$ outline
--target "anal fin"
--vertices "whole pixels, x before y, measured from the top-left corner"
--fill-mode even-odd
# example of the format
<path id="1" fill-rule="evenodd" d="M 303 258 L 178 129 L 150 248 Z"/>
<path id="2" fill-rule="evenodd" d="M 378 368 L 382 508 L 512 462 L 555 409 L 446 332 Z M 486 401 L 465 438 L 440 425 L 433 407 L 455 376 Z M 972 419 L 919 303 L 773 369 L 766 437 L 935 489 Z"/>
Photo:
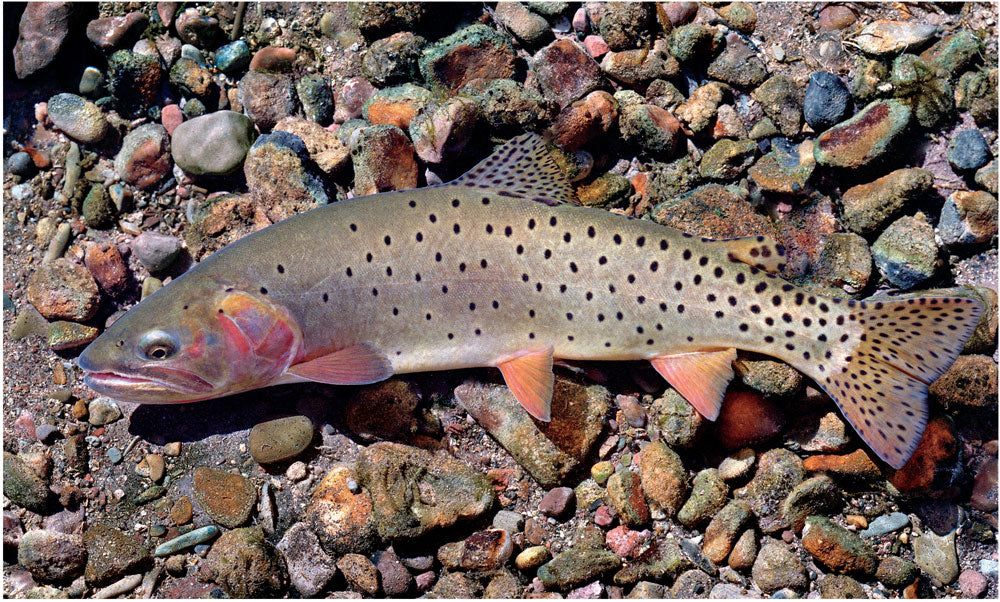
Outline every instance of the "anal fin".
<path id="1" fill-rule="evenodd" d="M 391 362 L 383 353 L 370 343 L 361 343 L 292 366 L 285 372 L 306 380 L 328 384 L 347 385 L 369 384 L 389 378 L 393 373 Z"/>
<path id="2" fill-rule="evenodd" d="M 551 403 L 554 386 L 553 361 L 553 346 L 546 349 L 520 352 L 498 362 L 497 366 L 501 371 L 508 386 L 515 397 L 530 415 L 539 420 L 546 422 L 551 420 Z"/>
<path id="3" fill-rule="evenodd" d="M 733 347 L 720 350 L 685 353 L 658 356 L 650 360 L 652 367 L 701 414 L 706 418 L 713 421 L 718 417 L 726 387 L 735 375 L 731 364 L 736 358 L 736 351 Z"/>

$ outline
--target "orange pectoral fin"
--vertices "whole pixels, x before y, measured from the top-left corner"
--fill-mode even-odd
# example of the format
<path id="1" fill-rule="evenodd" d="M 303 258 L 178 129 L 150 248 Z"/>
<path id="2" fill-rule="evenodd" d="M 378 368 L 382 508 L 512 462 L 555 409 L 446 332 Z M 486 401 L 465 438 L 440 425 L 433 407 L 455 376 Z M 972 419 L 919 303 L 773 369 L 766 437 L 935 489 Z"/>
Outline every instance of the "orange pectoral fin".
<path id="1" fill-rule="evenodd" d="M 506 383 L 515 397 L 530 415 L 539 420 L 546 422 L 551 420 L 551 402 L 554 388 L 553 361 L 553 346 L 542 350 L 521 352 L 498 363 Z"/>
<path id="2" fill-rule="evenodd" d="M 690 403 L 701 414 L 706 418 L 713 421 L 718 417 L 726 387 L 734 375 L 732 363 L 736 358 L 736 350 L 731 348 L 721 350 L 658 356 L 650 360 L 654 369 Z"/>
<path id="3" fill-rule="evenodd" d="M 286 372 L 307 380 L 326 384 L 349 385 L 369 384 L 387 379 L 393 374 L 393 368 L 388 358 L 372 344 L 368 343 L 357 344 L 317 358 L 291 366 Z"/>

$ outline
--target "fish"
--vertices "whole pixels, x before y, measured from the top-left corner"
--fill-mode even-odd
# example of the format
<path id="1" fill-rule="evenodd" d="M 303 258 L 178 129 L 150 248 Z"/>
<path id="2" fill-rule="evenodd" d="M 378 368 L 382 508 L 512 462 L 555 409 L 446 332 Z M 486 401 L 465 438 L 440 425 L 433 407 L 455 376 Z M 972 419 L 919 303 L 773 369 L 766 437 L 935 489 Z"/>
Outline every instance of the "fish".
<path id="1" fill-rule="evenodd" d="M 717 419 L 739 350 L 764 354 L 787 363 L 814 380 L 838 406 L 858 434 L 884 462 L 899 469 L 913 453 L 927 424 L 927 387 L 953 363 L 984 310 L 980 300 L 953 296 L 862 301 L 837 299 L 810 292 L 781 279 L 785 249 L 764 236 L 719 240 L 693 236 L 658 224 L 581 206 L 539 136 L 528 134 L 512 139 L 453 182 L 418 189 L 386 192 L 337 202 L 302 213 L 253 233 L 210 256 L 115 320 L 77 359 L 88 387 L 103 395 L 139 403 L 178 403 L 216 398 L 268 386 L 301 382 L 362 386 L 406 373 L 485 367 L 498 368 L 514 396 L 533 418 L 550 421 L 554 362 L 645 360 L 705 418 Z"/>

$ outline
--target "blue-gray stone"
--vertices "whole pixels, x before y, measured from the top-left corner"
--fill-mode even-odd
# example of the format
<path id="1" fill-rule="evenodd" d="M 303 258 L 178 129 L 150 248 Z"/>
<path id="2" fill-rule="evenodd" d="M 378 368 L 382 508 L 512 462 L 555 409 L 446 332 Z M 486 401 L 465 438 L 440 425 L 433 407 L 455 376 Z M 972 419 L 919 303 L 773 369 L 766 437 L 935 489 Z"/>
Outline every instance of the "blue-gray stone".
<path id="1" fill-rule="evenodd" d="M 34 191 L 30 185 L 26 184 L 18 184 L 10 188 L 10 193 L 13 198 L 18 201 L 26 201 L 31 199 L 34 195 Z"/>
<path id="2" fill-rule="evenodd" d="M 947 152 L 947 158 L 952 167 L 958 170 L 975 170 L 987 164 L 992 158 L 989 147 L 981 131 L 977 129 L 961 131 L 953 137 L 949 144 Z"/>
<path id="3" fill-rule="evenodd" d="M 204 56 L 200 49 L 190 44 L 183 44 L 181 48 L 181 57 L 189 59 L 201 66 L 206 66 Z"/>
<path id="4" fill-rule="evenodd" d="M 118 448 L 112 447 L 107 450 L 106 454 L 109 460 L 112 464 L 116 464 L 120 463 L 123 457 L 122 453 Z"/>
<path id="5" fill-rule="evenodd" d="M 241 113 L 230 111 L 218 111 L 183 122 L 175 128 L 171 142 L 171 149 L 174 160 L 184 171 L 197 175 L 226 175 L 240 168 L 254 139 L 255 133 L 252 121 Z"/>
<path id="6" fill-rule="evenodd" d="M 215 64 L 217 68 L 225 73 L 230 75 L 244 71 L 249 65 L 251 58 L 251 54 L 248 45 L 242 40 L 238 40 L 223 46 L 216 50 L 215 57 Z"/>
<path id="7" fill-rule="evenodd" d="M 909 524 L 909 519 L 906 514 L 899 512 L 892 512 L 892 513 L 879 516 L 870 523 L 868 527 L 860 532 L 861 536 L 867 538 L 875 537 L 896 531 L 901 529 Z"/>
<path id="8" fill-rule="evenodd" d="M 22 177 L 29 177 L 35 172 L 35 166 L 29 154 L 25 152 L 17 152 L 10 156 L 7 163 L 7 168 L 10 173 Z"/>
<path id="9" fill-rule="evenodd" d="M 988 577 L 997 578 L 998 574 L 998 560 L 982 559 L 980 562 L 980 571 L 983 575 Z"/>
<path id="10" fill-rule="evenodd" d="M 211 525 L 199 528 L 157 546 L 154 552 L 155 556 L 160 557 L 169 555 L 186 548 L 200 544 L 214 537 L 218 534 L 219 530 L 215 525 Z"/>
<path id="11" fill-rule="evenodd" d="M 165 526 L 161 525 L 154 525 L 150 527 L 149 533 L 151 537 L 161 537 L 166 534 L 167 530 Z"/>
<path id="12" fill-rule="evenodd" d="M 810 77 L 805 94 L 803 108 L 803 115 L 806 122 L 817 132 L 825 130 L 841 122 L 847 111 L 850 100 L 850 93 L 846 85 L 834 74 L 827 72 L 815 72 Z"/>

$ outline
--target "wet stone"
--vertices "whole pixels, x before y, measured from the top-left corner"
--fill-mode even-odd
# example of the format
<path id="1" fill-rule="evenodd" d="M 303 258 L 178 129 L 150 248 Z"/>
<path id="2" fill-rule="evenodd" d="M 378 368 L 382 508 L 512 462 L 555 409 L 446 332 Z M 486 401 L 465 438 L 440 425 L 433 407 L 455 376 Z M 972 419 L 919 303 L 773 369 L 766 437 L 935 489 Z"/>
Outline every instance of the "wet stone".
<path id="1" fill-rule="evenodd" d="M 84 223 L 89 227 L 97 229 L 106 229 L 112 225 L 116 213 L 116 209 L 107 192 L 104 186 L 100 184 L 94 184 L 89 190 L 83 201 L 81 211 L 83 215 Z"/>
<path id="2" fill-rule="evenodd" d="M 722 479 L 717 469 L 705 469 L 696 474 L 692 484 L 690 496 L 680 509 L 677 515 L 677 521 L 691 529 L 709 521 L 726 503 L 728 492 L 728 487 Z"/>
<path id="3" fill-rule="evenodd" d="M 88 583 L 94 585 L 101 585 L 109 583 L 131 573 L 142 572 L 151 559 L 150 549 L 119 530 L 105 525 L 94 525 L 87 530 L 82 539 L 87 548 L 87 562 L 84 575 Z"/>
<path id="4" fill-rule="evenodd" d="M 76 4 L 69 2 L 54 2 L 50 3 L 31 3 L 26 6 L 19 23 L 17 41 L 13 48 L 14 72 L 19 79 L 23 79 L 45 68 L 56 58 L 68 37 L 70 29 L 70 21 Z"/>
<path id="5" fill-rule="evenodd" d="M 722 461 L 719 466 L 720 477 L 726 481 L 732 481 L 740 479 L 746 476 L 756 463 L 756 456 L 753 448 L 743 448 L 726 456 Z"/>
<path id="6" fill-rule="evenodd" d="M 296 114 L 297 100 L 293 78 L 289 75 L 249 71 L 238 83 L 238 98 L 246 114 L 262 132 L 269 132 L 277 122 L 285 117 Z"/>
<path id="7" fill-rule="evenodd" d="M 515 53 L 509 39 L 495 30 L 477 23 L 444 38 L 424 50 L 419 61 L 419 68 L 424 80 L 433 86 L 455 92 L 471 81 L 481 79 L 509 78 L 514 72 Z"/>
<path id="8" fill-rule="evenodd" d="M 109 129 L 109 125 L 100 108 L 96 105 L 79 96 L 62 92 L 50 98 L 47 103 L 48 116 L 52 121 L 54 126 L 62 131 L 75 140 L 90 144 L 96 143 L 103 139 Z"/>
<path id="9" fill-rule="evenodd" d="M 133 240 L 131 244 L 132 254 L 152 273 L 158 273 L 170 267 L 181 252 L 181 241 L 176 237 L 152 231 L 145 231 Z"/>
<path id="10" fill-rule="evenodd" d="M 85 264 L 90 273 L 105 292 L 113 296 L 123 293 L 128 286 L 130 281 L 128 269 L 117 245 L 106 243 L 89 245 L 85 255 Z"/>
<path id="11" fill-rule="evenodd" d="M 403 2 L 389 2 L 383 3 L 367 2 L 349 6 L 348 15 L 353 23 L 367 39 L 372 39 L 398 31 L 411 29 L 420 25 L 428 11 L 425 6 Z"/>
<path id="12" fill-rule="evenodd" d="M 650 521 L 650 512 L 642 489 L 639 475 L 631 470 L 625 469 L 617 472 L 609 478 L 607 486 L 607 494 L 610 504 L 617 512 L 623 524 L 632 527 L 641 527 Z"/>
<path id="13" fill-rule="evenodd" d="M 279 462 L 293 458 L 300 454 L 311 442 L 313 435 L 313 424 L 307 416 L 292 416 L 256 424 L 250 431 L 248 444 L 251 455 L 255 461 L 262 464 Z"/>
<path id="14" fill-rule="evenodd" d="M 182 496 L 172 505 L 169 514 L 171 519 L 175 525 L 182 525 L 190 522 L 193 512 L 193 506 L 190 500 L 187 496 Z"/>
<path id="15" fill-rule="evenodd" d="M 95 19 L 89 22 L 86 29 L 87 38 L 101 50 L 106 51 L 129 45 L 136 41 L 148 25 L 149 21 L 148 17 L 142 12 L 134 12 L 121 16 L 107 17 Z"/>
<path id="16" fill-rule="evenodd" d="M 937 30 L 935 26 L 914 21 L 900 21 L 880 20 L 869 23 L 857 34 L 855 41 L 862 52 L 877 57 L 893 55 L 906 50 L 912 50 L 921 46 L 933 38 Z"/>
<path id="17" fill-rule="evenodd" d="M 860 583 L 851 577 L 844 575 L 827 575 L 819 583 L 820 596 L 825 599 L 865 599 L 868 597 L 864 589 Z"/>
<path id="18" fill-rule="evenodd" d="M 393 125 L 376 125 L 362 130 L 350 148 L 355 172 L 355 181 L 354 190 L 357 195 L 373 194 L 386 191 L 411 189 L 417 186 L 418 170 L 413 147 L 401 129 Z"/>
<path id="19" fill-rule="evenodd" d="M 958 578 L 958 584 L 962 592 L 962 596 L 966 598 L 979 598 L 985 593 L 989 586 L 989 581 L 982 573 L 972 570 L 967 569 L 962 571 Z"/>
<path id="20" fill-rule="evenodd" d="M 372 499 L 367 490 L 358 487 L 357 476 L 350 468 L 340 465 L 330 469 L 317 486 L 307 507 L 303 514 L 303 519 L 317 535 L 322 546 L 327 552 L 335 556 L 350 551 L 365 553 L 373 548 L 375 540 L 375 525 L 372 515 Z"/>
<path id="21" fill-rule="evenodd" d="M 564 107 L 601 86 L 602 80 L 600 68 L 587 52 L 569 39 L 563 39 L 556 41 L 537 52 L 534 57 L 534 71 L 544 95 Z"/>
<path id="22" fill-rule="evenodd" d="M 978 170 L 975 174 L 975 182 L 981 187 L 995 196 L 998 192 L 998 160 L 994 159 L 984 167 Z"/>
<path id="23" fill-rule="evenodd" d="M 977 471 L 973 486 L 970 502 L 973 507 L 983 512 L 996 512 L 998 505 L 998 467 L 996 458 L 990 458 L 983 463 Z"/>
<path id="24" fill-rule="evenodd" d="M 817 560 L 832 571 L 843 574 L 874 575 L 878 566 L 878 560 L 874 548 L 858 535 L 841 527 L 824 516 L 811 516 L 806 520 L 802 533 L 802 546 Z"/>
<path id="25" fill-rule="evenodd" d="M 253 510 L 257 500 L 257 489 L 244 476 L 219 470 L 202 467 L 195 468 L 193 482 L 195 499 L 211 519 L 228 528 L 235 528 L 245 523 Z"/>
<path id="26" fill-rule="evenodd" d="M 582 461 L 593 448 L 603 428 L 603 418 L 611 402 L 611 395 L 601 386 L 584 387 L 557 377 L 552 402 L 552 421 L 545 423 L 534 420 L 523 409 L 506 387 L 467 383 L 456 388 L 455 395 L 460 404 L 544 487 L 557 486 Z"/>
<path id="27" fill-rule="evenodd" d="M 912 561 L 904 559 L 898 556 L 889 555 L 882 559 L 879 564 L 876 573 L 876 579 L 888 587 L 893 588 L 901 588 L 910 584 L 917 577 L 919 572 L 916 566 Z"/>
<path id="28" fill-rule="evenodd" d="M 472 137 L 479 120 L 479 106 L 469 99 L 454 98 L 439 104 L 432 105 L 412 119 L 409 126 L 410 137 L 413 141 L 415 152 L 426 163 L 441 163 L 458 157 Z"/>
<path id="29" fill-rule="evenodd" d="M 736 497 L 745 500 L 758 518 L 760 529 L 767 534 L 786 528 L 789 524 L 788 518 L 783 515 L 782 507 L 786 498 L 799 483 L 803 481 L 805 475 L 802 460 L 792 452 L 782 449 L 774 449 L 761 454 L 757 471 L 752 480 L 744 487 L 736 491 Z"/>
<path id="30" fill-rule="evenodd" d="M 300 138 L 305 146 L 309 157 L 324 174 L 331 175 L 339 174 L 350 163 L 350 149 L 342 143 L 335 133 L 330 131 L 313 121 L 297 117 L 287 117 L 275 124 L 274 132 L 287 132 Z"/>
<path id="31" fill-rule="evenodd" d="M 773 224 L 766 218 L 756 212 L 748 200 L 744 190 L 715 184 L 708 184 L 676 196 L 665 194 L 662 203 L 655 187 L 651 188 L 651 200 L 657 203 L 649 213 L 653 221 L 687 232 L 693 235 L 714 238 L 730 238 L 747 236 L 764 235 L 776 238 Z"/>
<path id="32" fill-rule="evenodd" d="M 919 213 L 916 217 L 903 217 L 892 223 L 879 237 L 872 246 L 873 259 L 880 272 L 895 286 L 903 290 L 915 287 L 925 281 L 933 275 L 937 267 L 938 248 L 935 241 L 935 233 L 923 214 Z"/>
<path id="33" fill-rule="evenodd" d="M 370 492 L 374 510 L 374 518 L 379 534 L 389 540 L 416 538 L 429 532 L 480 516 L 492 506 L 494 499 L 492 488 L 484 475 L 470 468 L 443 451 L 432 453 L 421 449 L 393 443 L 377 443 L 366 448 L 358 458 L 358 482 Z"/>
<path id="34" fill-rule="evenodd" d="M 649 152 L 662 159 L 672 157 L 680 150 L 683 138 L 680 122 L 673 114 L 657 106 L 645 104 L 627 105 L 621 109 L 619 125 L 623 139 L 627 142 Z"/>
<path id="35" fill-rule="evenodd" d="M 910 120 L 911 110 L 907 104 L 898 100 L 873 102 L 859 111 L 856 115 L 822 133 L 817 139 L 814 149 L 816 161 L 822 165 L 834 167 L 857 168 L 882 158 L 900 138 Z"/>
<path id="36" fill-rule="evenodd" d="M 919 200 L 930 192 L 934 183 L 934 178 L 930 171 L 918 168 L 899 169 L 870 183 L 854 186 L 843 193 L 841 202 L 843 210 L 842 219 L 846 226 L 852 231 L 865 236 L 873 234 L 891 219 L 897 216 L 909 205 Z"/>
<path id="37" fill-rule="evenodd" d="M 540 566 L 552 558 L 548 548 L 542 545 L 537 545 L 526 548 L 516 556 L 515 561 L 517 568 L 523 571 L 530 571 Z"/>
<path id="38" fill-rule="evenodd" d="M 762 546 L 752 569 L 752 577 L 755 584 L 765 593 L 772 594 L 782 589 L 787 588 L 797 591 L 805 590 L 808 585 L 806 569 L 794 554 L 782 543 L 769 541 Z"/>
<path id="39" fill-rule="evenodd" d="M 866 240 L 859 235 L 852 233 L 834 233 L 829 236 L 826 243 L 823 247 L 814 270 L 816 277 L 826 285 L 839 287 L 850 293 L 861 291 L 866 286 L 872 271 L 872 257 Z"/>
<path id="40" fill-rule="evenodd" d="M 983 355 L 963 355 L 958 357 L 954 364 L 930 386 L 930 394 L 946 408 L 957 407 L 996 407 L 997 373 L 997 364 L 990 357 Z"/>
<path id="41" fill-rule="evenodd" d="M 545 18 L 533 12 L 519 2 L 498 2 L 494 14 L 495 19 L 514 35 L 517 39 L 529 46 L 537 47 L 552 39 L 552 33 L 548 23 Z"/>
<path id="42" fill-rule="evenodd" d="M 802 118 L 801 94 L 797 85 L 791 78 L 785 75 L 774 75 L 759 86 L 752 92 L 751 96 L 760 103 L 764 111 L 775 123 L 783 135 L 790 136 L 798 134 L 801 126 Z"/>
<path id="43" fill-rule="evenodd" d="M 195 61 L 188 58 L 182 58 L 175 62 L 169 73 L 170 83 L 178 88 L 189 99 L 184 109 L 185 113 L 190 116 L 191 110 L 190 106 L 196 99 L 200 102 L 209 101 L 218 94 L 217 87 L 209 70 Z"/>
<path id="44" fill-rule="evenodd" d="M 538 508 L 541 513 L 554 518 L 565 518 L 567 513 L 571 511 L 573 507 L 574 497 L 573 489 L 568 487 L 557 487 L 549 491 L 544 495 L 539 503 Z"/>
<path id="45" fill-rule="evenodd" d="M 955 170 L 968 171 L 979 169 L 992 159 L 992 154 L 981 131 L 977 129 L 959 131 L 949 142 L 947 153 L 948 162 Z"/>
<path id="46" fill-rule="evenodd" d="M 688 484 L 687 473 L 679 455 L 661 441 L 654 441 L 643 448 L 639 456 L 639 471 L 642 488 L 653 515 L 661 513 L 668 518 L 675 516 L 682 506 L 688 493 Z"/>
<path id="47" fill-rule="evenodd" d="M 909 525 L 909 519 L 907 515 L 901 512 L 892 512 L 892 513 L 881 515 L 877 517 L 869 523 L 868 527 L 860 532 L 861 537 L 872 538 L 897 531 Z"/>
<path id="48" fill-rule="evenodd" d="M 997 68 L 979 70 L 962 74 L 955 92 L 955 103 L 958 108 L 969 111 L 978 124 L 983 127 L 989 127 L 997 121 Z"/>
<path id="49" fill-rule="evenodd" d="M 235 75 L 242 72 L 249 66 L 251 58 L 249 48 L 245 41 L 241 40 L 236 40 L 217 49 L 215 53 L 215 64 L 218 69 L 229 75 Z"/>
<path id="50" fill-rule="evenodd" d="M 253 123 L 244 115 L 231 111 L 218 111 L 185 122 L 177 126 L 172 137 L 171 146 L 174 159 L 183 170 L 195 175 L 226 175 L 241 167 L 255 137 Z"/>
<path id="51" fill-rule="evenodd" d="M 692 61 L 708 60 L 722 46 L 723 38 L 721 32 L 713 28 L 700 24 L 690 23 L 675 28 L 671 31 L 669 39 L 669 49 L 672 55 L 683 64 Z"/>
<path id="52" fill-rule="evenodd" d="M 294 215 L 328 203 L 331 199 L 326 184 L 318 167 L 309 157 L 308 150 L 301 138 L 285 131 L 277 130 L 271 133 L 263 135 L 256 140 L 248 153 L 243 167 L 249 189 L 258 206 L 273 224 Z"/>
<path id="53" fill-rule="evenodd" d="M 748 175 L 762 190 L 786 194 L 801 194 L 806 192 L 806 186 L 815 168 L 812 143 L 808 141 L 796 146 L 777 139 L 772 142 L 772 149 L 748 169 Z"/>
<path id="54" fill-rule="evenodd" d="M 685 572 L 678 576 L 670 590 L 671 597 L 678 599 L 695 599 L 708 598 L 712 587 L 712 578 L 702 570 L 692 569 Z"/>
<path id="55" fill-rule="evenodd" d="M 784 412 L 773 402 L 756 393 L 744 392 L 732 392 L 725 396 L 721 411 L 715 425 L 716 437 L 725 449 L 736 449 L 767 440 L 781 432 L 786 422 Z"/>
<path id="56" fill-rule="evenodd" d="M 163 73 L 159 59 L 126 50 L 119 50 L 109 57 L 107 70 L 108 86 L 118 112 L 124 116 L 133 117 L 144 115 L 149 108 L 155 104 L 156 97 L 160 93 Z"/>
<path id="57" fill-rule="evenodd" d="M 432 102 L 433 95 L 429 90 L 410 83 L 405 83 L 399 86 L 378 91 L 362 106 L 362 116 L 374 124 L 388 124 L 407 129 L 415 116 Z"/>
<path id="58" fill-rule="evenodd" d="M 732 35 L 727 39 L 726 48 L 708 65 L 707 74 L 714 79 L 739 88 L 745 89 L 752 88 L 761 84 L 767 79 L 768 71 L 763 60 L 738 37 Z"/>
<path id="59" fill-rule="evenodd" d="M 930 576 L 945 584 L 949 584 L 955 581 L 959 575 L 960 570 L 956 547 L 956 538 L 955 531 L 945 535 L 938 535 L 929 530 L 922 533 L 915 530 L 915 537 L 912 541 L 915 562 L 919 568 Z"/>
<path id="60" fill-rule="evenodd" d="M 43 513 L 48 509 L 50 493 L 48 483 L 31 470 L 29 466 L 17 456 L 5 451 L 3 455 L 3 494 L 15 504 L 36 513 Z"/>
<path id="61" fill-rule="evenodd" d="M 654 436 L 659 436 L 668 445 L 673 448 L 689 448 L 693 446 L 706 429 L 706 420 L 678 393 L 671 388 L 666 390 L 663 396 L 654 400 L 650 408 L 648 424 L 651 432 Z"/>
<path id="62" fill-rule="evenodd" d="M 182 42 L 193 45 L 199 48 L 213 48 L 223 37 L 223 33 L 216 18 L 201 15 L 196 8 L 189 8 L 176 17 L 175 28 L 177 33 Z"/>
<path id="63" fill-rule="evenodd" d="M 361 68 L 366 78 L 376 85 L 382 87 L 400 84 L 406 81 L 417 79 L 418 73 L 418 63 L 421 53 L 427 42 L 424 38 L 407 31 L 403 31 L 373 42 L 362 56 L 361 61 Z"/>
<path id="64" fill-rule="evenodd" d="M 261 598 L 280 597 L 286 588 L 288 576 L 284 561 L 274 546 L 265 539 L 260 527 L 248 527 L 225 532 L 212 546 L 204 562 L 204 569 L 214 582 L 221 586 L 230 597 L 239 598 Z"/>
<path id="65" fill-rule="evenodd" d="M 737 178 L 747 167 L 751 165 L 756 157 L 757 150 L 757 144 L 751 140 L 736 141 L 728 139 L 718 140 L 704 155 L 698 168 L 702 176 L 707 179 L 729 180 Z"/>
<path id="66" fill-rule="evenodd" d="M 367 557 L 359 554 L 349 553 L 337 561 L 337 567 L 340 571 L 351 588 L 369 595 L 375 595 L 380 587 L 378 570 Z"/>
<path id="67" fill-rule="evenodd" d="M 488 529 L 473 533 L 462 542 L 462 550 L 460 565 L 462 569 L 477 571 L 485 571 L 499 569 L 509 559 L 513 551 L 513 543 L 510 535 L 504 529 Z"/>
<path id="68" fill-rule="evenodd" d="M 759 551 L 757 537 L 756 533 L 754 529 L 747 529 L 739 536 L 733 546 L 728 559 L 729 567 L 735 570 L 745 571 L 752 568 L 754 564 Z"/>
<path id="69" fill-rule="evenodd" d="M 389 597 L 399 597 L 408 593 L 414 584 L 413 578 L 393 550 L 390 549 L 380 554 L 377 565 L 383 592 Z"/>
<path id="70" fill-rule="evenodd" d="M 753 517 L 749 507 L 745 502 L 738 500 L 733 500 L 721 509 L 711 520 L 705 530 L 702 550 L 703 554 L 718 565 L 725 561 L 737 539 L 750 523 Z"/>
<path id="71" fill-rule="evenodd" d="M 671 540 L 661 540 L 654 543 L 636 559 L 616 573 L 613 579 L 616 585 L 632 585 L 642 580 L 661 581 L 677 575 L 684 570 L 691 568 L 692 564 L 675 541 Z"/>
<path id="72" fill-rule="evenodd" d="M 553 588 L 563 590 L 588 582 L 604 573 L 618 569 L 621 565 L 621 560 L 614 553 L 599 545 L 593 545 L 585 543 L 577 543 L 566 550 L 538 569 L 537 578 L 548 588 Z"/>
<path id="73" fill-rule="evenodd" d="M 806 122 L 816 131 L 822 131 L 829 128 L 838 123 L 845 117 L 850 103 L 850 94 L 846 85 L 836 75 L 826 72 L 816 72 L 810 75 L 809 82 L 806 89 L 803 106 L 803 115 Z"/>
<path id="74" fill-rule="evenodd" d="M 38 267 L 29 280 L 26 295 L 29 302 L 47 319 L 65 319 L 75 321 L 84 321 L 89 319 L 96 313 L 99 301 L 98 286 L 85 267 L 62 258 Z"/>
<path id="75" fill-rule="evenodd" d="M 644 3 L 628 3 L 624 4 L 606 4 L 599 25 L 600 34 L 605 39 L 612 50 L 618 51 L 641 47 L 648 44 L 651 38 L 651 27 L 654 17 L 654 6 Z"/>
<path id="76" fill-rule="evenodd" d="M 803 413 L 794 424 L 788 438 L 796 443 L 801 450 L 809 452 L 830 453 L 839 453 L 845 451 L 851 443 L 850 430 L 838 412 L 825 412 L 821 411 Z"/>
<path id="77" fill-rule="evenodd" d="M 666 41 L 659 38 L 650 49 L 625 50 L 620 52 L 610 52 L 605 55 L 600 65 L 602 70 L 612 78 L 620 82 L 630 85 L 634 85 L 657 79 L 667 79 L 676 76 L 679 71 L 679 65 L 676 59 L 670 55 Z"/>
<path id="78" fill-rule="evenodd" d="M 62 321 L 56 321 L 49 324 L 47 336 L 47 342 L 50 348 L 57 351 L 67 350 L 83 346 L 96 339 L 99 334 L 99 330 L 95 327 L 85 325 L 72 322 Z"/>
<path id="79" fill-rule="evenodd" d="M 555 106 L 536 91 L 525 88 L 521 83 L 508 79 L 497 79 L 489 82 L 472 96 L 480 106 L 482 117 L 491 127 L 500 132 L 507 133 L 521 132 L 525 129 L 538 129 L 552 117 Z M 471 92 L 470 88 L 479 86 L 474 82 L 463 90 Z"/>
<path id="80" fill-rule="evenodd" d="M 36 529 L 26 532 L 21 538 L 17 551 L 17 562 L 31 573 L 32 577 L 40 581 L 59 581 L 70 580 L 83 572 L 87 559 L 87 551 L 82 537 L 51 530 Z"/>

